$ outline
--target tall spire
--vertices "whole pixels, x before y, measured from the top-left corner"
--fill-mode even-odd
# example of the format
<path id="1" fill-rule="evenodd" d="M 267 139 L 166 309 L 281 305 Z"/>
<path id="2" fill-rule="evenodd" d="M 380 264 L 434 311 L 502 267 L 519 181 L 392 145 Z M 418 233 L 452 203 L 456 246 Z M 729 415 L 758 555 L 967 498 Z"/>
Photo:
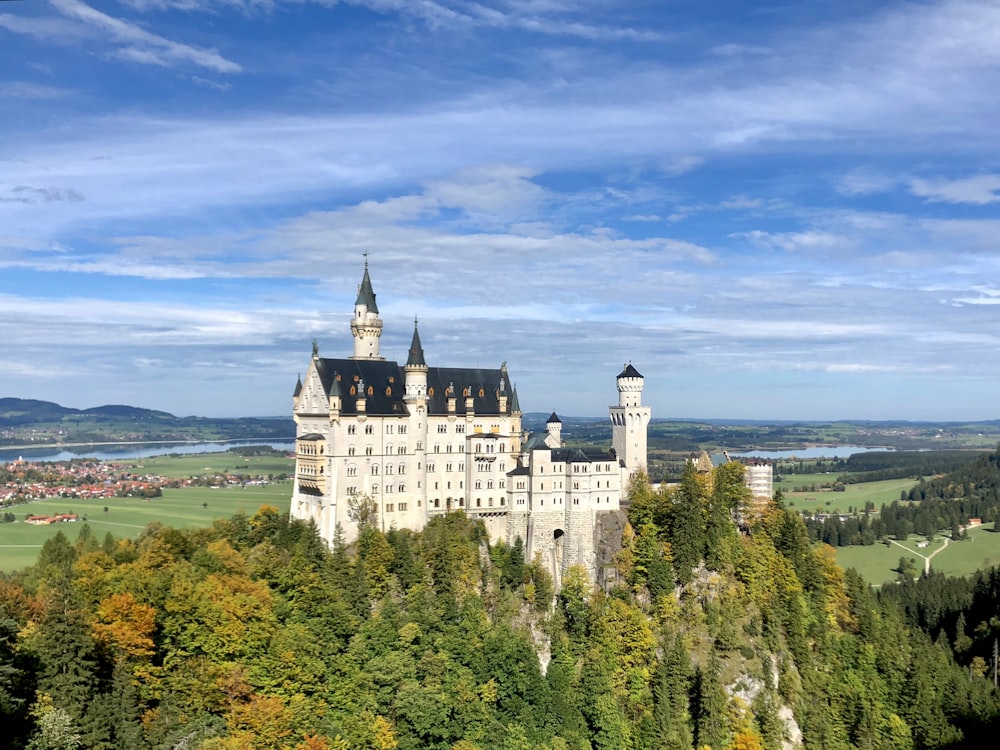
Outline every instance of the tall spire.
<path id="1" fill-rule="evenodd" d="M 358 296 L 355 305 L 365 305 L 368 311 L 375 314 L 379 313 L 376 302 L 376 296 L 373 290 L 368 268 L 367 251 L 365 253 L 365 264 L 363 278 L 359 288 Z"/>
<path id="2" fill-rule="evenodd" d="M 354 341 L 354 352 L 353 359 L 370 359 L 381 360 L 379 353 L 379 341 L 382 331 L 382 322 L 379 316 L 374 293 L 369 273 L 367 255 L 367 250 L 365 256 L 365 267 L 362 281 L 359 287 L 358 295 L 355 305 L 355 311 L 351 324 L 351 330 Z"/>
<path id="3" fill-rule="evenodd" d="M 409 367 L 413 366 L 426 367 L 426 363 L 424 354 L 418 331 L 418 323 L 415 316 L 414 323 L 414 329 L 406 366 Z"/>

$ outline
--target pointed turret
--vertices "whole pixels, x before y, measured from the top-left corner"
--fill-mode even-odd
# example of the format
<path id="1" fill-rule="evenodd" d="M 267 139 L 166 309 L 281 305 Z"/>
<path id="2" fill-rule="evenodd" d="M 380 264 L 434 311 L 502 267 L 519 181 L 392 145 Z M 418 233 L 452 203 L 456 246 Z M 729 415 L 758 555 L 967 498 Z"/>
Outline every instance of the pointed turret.
<path id="1" fill-rule="evenodd" d="M 419 336 L 417 320 L 415 318 L 414 325 L 414 329 L 406 365 L 408 367 L 415 366 L 426 367 L 426 363 L 424 354 Z"/>
<path id="2" fill-rule="evenodd" d="M 356 302 L 356 306 L 361 305 L 365 305 L 368 311 L 376 314 L 379 313 L 376 302 L 376 296 L 373 289 L 369 273 L 367 260 L 366 258 L 363 278 L 359 290 Z"/>
<path id="3" fill-rule="evenodd" d="M 364 273 L 355 305 L 355 313 L 351 323 L 351 330 L 354 341 L 354 352 L 353 359 L 382 359 L 379 355 L 379 341 L 382 331 L 382 321 L 379 316 L 375 296 L 370 278 L 366 254 Z"/>
<path id="4" fill-rule="evenodd" d="M 517 389 L 515 384 L 512 389 L 511 402 L 510 408 L 512 413 L 520 413 L 521 411 Z"/>
<path id="5" fill-rule="evenodd" d="M 303 387 L 301 379 L 301 374 L 297 377 L 297 382 L 293 394 L 293 398 L 298 398 L 300 395 Z"/>
<path id="6" fill-rule="evenodd" d="M 416 317 L 414 323 L 414 330 L 406 364 L 404 368 L 405 388 L 405 398 L 409 401 L 424 400 L 427 396 L 427 385 L 428 369 L 419 336 Z"/>

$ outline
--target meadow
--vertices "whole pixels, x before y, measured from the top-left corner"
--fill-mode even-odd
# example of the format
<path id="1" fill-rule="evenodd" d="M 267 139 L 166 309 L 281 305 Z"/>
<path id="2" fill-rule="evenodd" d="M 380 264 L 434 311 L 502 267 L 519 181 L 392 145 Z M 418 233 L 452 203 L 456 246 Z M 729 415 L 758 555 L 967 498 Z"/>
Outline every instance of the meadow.
<path id="1" fill-rule="evenodd" d="M 163 490 L 163 496 L 158 498 L 104 498 L 89 500 L 52 498 L 12 507 L 18 522 L 0 524 L 0 571 L 8 572 L 21 569 L 33 563 L 45 541 L 61 531 L 72 541 L 76 539 L 84 518 L 99 539 L 109 532 L 115 536 L 135 538 L 149 523 L 156 522 L 178 528 L 208 526 L 217 519 L 230 517 L 241 511 L 251 515 L 262 505 L 270 504 L 283 511 L 287 510 L 292 490 L 292 481 L 284 480 L 261 486 L 191 487 Z M 80 515 L 80 522 L 33 526 L 22 522 L 27 514 L 48 515 L 71 512 Z M 207 454 L 182 458 L 195 458 L 203 467 L 212 460 Z M 146 459 L 147 468 L 154 459 Z"/>
<path id="2" fill-rule="evenodd" d="M 244 474 L 260 476 L 283 474 L 291 474 L 294 470 L 294 459 L 282 453 L 268 453 L 257 456 L 243 456 L 232 452 L 181 455 L 171 454 L 130 460 L 125 463 L 133 467 L 135 472 L 149 473 L 172 478 L 183 478 L 223 473 Z"/>
<path id="3" fill-rule="evenodd" d="M 924 571 L 924 557 L 936 552 L 931 561 L 932 570 L 954 576 L 967 576 L 982 568 L 1000 564 L 1000 533 L 992 531 L 992 524 L 968 529 L 968 539 L 960 542 L 950 542 L 944 547 L 944 538 L 939 536 L 925 548 L 918 548 L 916 543 L 925 540 L 922 536 L 913 535 L 905 542 L 864 546 L 837 547 L 836 551 L 838 564 L 845 568 L 853 567 L 870 583 L 876 585 L 895 580 L 900 557 L 914 558 L 918 572 Z"/>
<path id="4" fill-rule="evenodd" d="M 899 500 L 902 491 L 908 491 L 917 484 L 917 480 L 909 479 L 896 479 L 845 485 L 844 492 L 834 492 L 829 490 L 800 493 L 792 492 L 785 488 L 813 483 L 813 477 L 827 477 L 814 483 L 818 485 L 823 481 L 829 482 L 836 476 L 830 473 L 819 475 L 799 475 L 775 484 L 776 489 L 780 487 L 784 492 L 784 499 L 787 507 L 799 511 L 848 513 L 848 508 L 863 509 L 866 502 L 874 503 L 876 510 L 883 505 Z"/>

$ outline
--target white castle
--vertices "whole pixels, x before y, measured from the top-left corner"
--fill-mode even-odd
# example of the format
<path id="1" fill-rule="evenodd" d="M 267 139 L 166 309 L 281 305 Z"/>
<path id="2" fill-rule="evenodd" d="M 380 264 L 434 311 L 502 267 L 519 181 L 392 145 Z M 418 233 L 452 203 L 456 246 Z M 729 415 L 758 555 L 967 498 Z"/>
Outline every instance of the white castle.
<path id="1" fill-rule="evenodd" d="M 595 537 L 602 515 L 620 509 L 622 493 L 632 475 L 645 468 L 650 407 L 642 406 L 643 376 L 629 363 L 617 377 L 618 404 L 610 408 L 614 447 L 607 452 L 562 447 L 561 420 L 553 413 L 544 435 L 528 436 L 522 433 L 520 404 L 504 363 L 497 369 L 427 367 L 416 323 L 405 366 L 381 358 L 379 348 L 382 325 L 366 261 L 351 325 L 354 342 L 354 356 L 342 359 L 321 358 L 315 345 L 309 367 L 293 393 L 293 414 L 297 427 L 295 477 L 290 516 L 315 522 L 323 539 L 331 543 L 339 526 L 347 542 L 357 537 L 357 527 L 350 511 L 352 497 L 366 496 L 374 500 L 379 527 L 421 530 L 433 516 L 456 510 L 483 521 L 492 541 L 522 539 L 528 561 L 539 552 L 558 582 L 567 566 L 582 564 L 594 578 L 597 566 Z"/>

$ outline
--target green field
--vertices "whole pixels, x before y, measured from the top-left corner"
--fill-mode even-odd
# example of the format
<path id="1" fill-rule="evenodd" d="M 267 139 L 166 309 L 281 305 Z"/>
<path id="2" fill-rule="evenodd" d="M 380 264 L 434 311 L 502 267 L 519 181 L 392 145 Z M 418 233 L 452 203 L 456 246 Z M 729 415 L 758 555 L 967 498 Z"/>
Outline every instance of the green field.
<path id="1" fill-rule="evenodd" d="M 259 456 L 242 456 L 232 452 L 180 455 L 165 455 L 131 460 L 124 463 L 134 467 L 135 471 L 173 478 L 183 478 L 221 473 L 245 474 L 265 476 L 269 474 L 291 474 L 294 470 L 294 459 L 279 453 L 270 453 Z"/>
<path id="2" fill-rule="evenodd" d="M 901 491 L 908 491 L 918 483 L 914 479 L 894 479 L 881 481 L 846 485 L 844 492 L 835 492 L 827 490 L 819 492 L 796 493 L 785 491 L 784 498 L 786 506 L 797 511 L 817 511 L 847 513 L 849 508 L 863 509 L 866 502 L 874 503 L 876 510 L 883 504 L 887 504 L 900 499 Z M 794 481 L 791 486 L 799 486 L 812 482 Z M 801 475 L 805 477 L 822 476 L 830 477 L 834 475 Z M 788 484 L 782 481 L 778 486 Z"/>
<path id="3" fill-rule="evenodd" d="M 879 543 L 869 546 L 836 547 L 838 563 L 845 568 L 853 567 L 871 584 L 879 584 L 896 579 L 895 569 L 903 556 L 915 558 L 918 571 L 924 570 L 924 561 L 919 555 L 926 556 L 941 549 L 931 560 L 931 567 L 936 571 L 955 576 L 966 576 L 981 568 L 1000 564 L 1000 533 L 992 532 L 992 524 L 968 529 L 969 539 L 961 542 L 950 542 L 942 550 L 944 539 L 938 536 L 928 547 L 921 549 L 915 545 L 924 537 L 912 536 L 903 544 L 906 549 L 896 544 L 886 545 Z"/>
<path id="4" fill-rule="evenodd" d="M 287 511 L 292 490 L 291 481 L 279 481 L 266 486 L 244 487 L 233 486 L 220 488 L 196 487 L 163 490 L 163 497 L 147 500 L 140 498 L 105 498 L 89 500 L 55 498 L 11 507 L 19 521 L 0 525 L 0 570 L 10 572 L 32 564 L 45 541 L 61 530 L 71 540 L 75 540 L 84 517 L 99 539 L 109 532 L 118 537 L 136 537 L 147 524 L 155 521 L 177 528 L 208 526 L 216 519 L 229 517 L 241 511 L 251 515 L 262 505 L 270 504 Z M 75 512 L 81 517 L 81 522 L 34 526 L 23 523 L 23 518 L 30 513 L 42 515 Z M 197 456 L 204 467 L 206 455 Z"/>

